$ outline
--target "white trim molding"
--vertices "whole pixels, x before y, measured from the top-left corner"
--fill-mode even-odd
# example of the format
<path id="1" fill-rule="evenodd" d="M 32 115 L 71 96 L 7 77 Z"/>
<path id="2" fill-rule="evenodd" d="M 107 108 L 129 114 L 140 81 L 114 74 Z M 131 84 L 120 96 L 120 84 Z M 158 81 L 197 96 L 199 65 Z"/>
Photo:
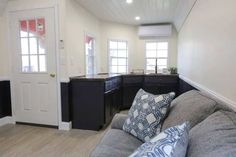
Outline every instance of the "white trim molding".
<path id="1" fill-rule="evenodd" d="M 62 83 L 69 83 L 70 81 L 70 79 L 68 78 L 61 78 L 60 81 Z"/>
<path id="2" fill-rule="evenodd" d="M 193 81 L 184 76 L 180 75 L 179 77 L 183 80 L 199 90 L 206 93 L 207 94 L 212 97 L 221 102 L 225 104 L 231 108 L 235 111 L 236 111 L 236 102 L 233 101 L 218 93 L 209 89 L 208 88 Z"/>
<path id="3" fill-rule="evenodd" d="M 15 124 L 15 121 L 13 117 L 9 116 L 5 117 L 4 117 L 0 119 L 0 126 L 2 126 L 8 124 Z"/>
<path id="4" fill-rule="evenodd" d="M 60 123 L 58 128 L 60 129 L 58 130 L 70 131 L 72 128 L 72 122 L 62 122 Z"/>

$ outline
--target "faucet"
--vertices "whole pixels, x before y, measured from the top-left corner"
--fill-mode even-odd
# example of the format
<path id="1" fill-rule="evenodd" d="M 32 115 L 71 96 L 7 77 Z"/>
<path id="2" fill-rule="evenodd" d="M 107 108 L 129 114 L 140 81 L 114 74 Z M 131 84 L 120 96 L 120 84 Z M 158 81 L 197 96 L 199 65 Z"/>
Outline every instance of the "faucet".
<path id="1" fill-rule="evenodd" d="M 156 60 L 155 64 L 156 62 L 155 69 L 155 74 L 157 74 L 157 58 Z"/>

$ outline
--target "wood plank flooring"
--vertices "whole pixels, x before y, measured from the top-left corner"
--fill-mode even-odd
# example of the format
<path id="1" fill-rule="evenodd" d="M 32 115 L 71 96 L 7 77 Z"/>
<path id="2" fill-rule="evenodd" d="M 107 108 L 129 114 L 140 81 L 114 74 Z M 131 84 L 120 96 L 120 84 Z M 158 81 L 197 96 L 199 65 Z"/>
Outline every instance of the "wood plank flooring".
<path id="1" fill-rule="evenodd" d="M 60 131 L 56 129 L 39 127 L 30 126 L 22 125 L 16 124 L 18 125 L 7 125 L 0 127 L 0 156 L 3 157 L 88 157 L 90 153 L 100 141 L 103 136 L 108 129 L 104 130 L 98 132 L 92 131 L 78 130 L 64 131 Z"/>

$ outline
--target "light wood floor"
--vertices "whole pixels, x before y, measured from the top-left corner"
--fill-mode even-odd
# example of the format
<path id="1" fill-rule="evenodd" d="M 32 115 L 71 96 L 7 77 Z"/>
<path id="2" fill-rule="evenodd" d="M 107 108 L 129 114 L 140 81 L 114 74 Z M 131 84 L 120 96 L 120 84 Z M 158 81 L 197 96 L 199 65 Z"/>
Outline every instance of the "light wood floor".
<path id="1" fill-rule="evenodd" d="M 92 151 L 108 129 L 101 131 L 97 132 L 93 131 L 77 130 L 65 131 L 60 131 L 56 129 L 47 128 L 30 126 L 22 125 L 7 125 L 0 127 L 0 156 L 3 157 L 88 157 L 91 151 Z"/>

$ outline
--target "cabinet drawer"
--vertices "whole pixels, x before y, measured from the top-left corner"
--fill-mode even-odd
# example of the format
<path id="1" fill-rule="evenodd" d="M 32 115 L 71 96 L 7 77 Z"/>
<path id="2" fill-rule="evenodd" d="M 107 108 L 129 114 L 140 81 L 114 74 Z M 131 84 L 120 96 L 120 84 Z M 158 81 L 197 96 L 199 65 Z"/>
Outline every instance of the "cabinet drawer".
<path id="1" fill-rule="evenodd" d="M 144 81 L 145 84 L 171 84 L 178 83 L 178 77 L 176 76 L 177 77 L 173 76 L 157 76 L 159 77 L 155 76 L 145 76 Z"/>
<path id="2" fill-rule="evenodd" d="M 117 78 L 114 78 L 110 80 L 105 81 L 105 92 L 112 90 L 113 90 L 120 87 L 121 83 L 121 78 L 119 77 L 115 77 Z"/>
<path id="3" fill-rule="evenodd" d="M 143 80 L 143 76 L 124 76 L 123 79 L 123 85 L 129 85 L 142 84 Z"/>

